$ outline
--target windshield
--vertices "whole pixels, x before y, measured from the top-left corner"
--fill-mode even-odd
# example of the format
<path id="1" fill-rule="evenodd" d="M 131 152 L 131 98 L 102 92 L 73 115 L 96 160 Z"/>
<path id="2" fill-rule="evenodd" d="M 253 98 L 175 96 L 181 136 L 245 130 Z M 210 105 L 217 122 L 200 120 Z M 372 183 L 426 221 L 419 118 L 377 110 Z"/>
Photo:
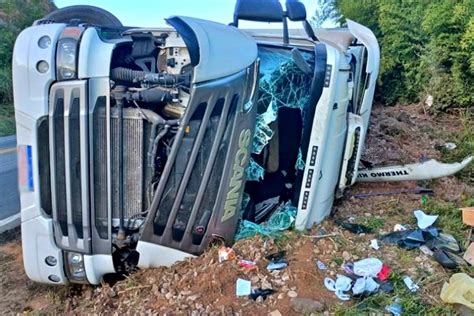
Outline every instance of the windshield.
<path id="1" fill-rule="evenodd" d="M 222 23 L 227 24 L 233 21 L 233 14 L 236 0 L 176 0 L 172 1 L 158 0 L 136 0 L 132 1 L 120 0 L 55 0 L 54 2 L 58 8 L 80 4 L 100 7 L 114 14 L 126 26 L 149 27 L 166 27 L 167 25 L 164 19 L 174 15 L 190 16 Z M 261 23 L 241 21 L 238 27 L 259 29 L 266 28 L 282 28 L 282 23 Z M 314 15 L 317 1 L 313 0 L 300 0 L 306 5 L 308 19 Z M 301 28 L 301 22 L 289 22 L 289 28 Z M 279 0 L 283 3 L 285 1 Z"/>

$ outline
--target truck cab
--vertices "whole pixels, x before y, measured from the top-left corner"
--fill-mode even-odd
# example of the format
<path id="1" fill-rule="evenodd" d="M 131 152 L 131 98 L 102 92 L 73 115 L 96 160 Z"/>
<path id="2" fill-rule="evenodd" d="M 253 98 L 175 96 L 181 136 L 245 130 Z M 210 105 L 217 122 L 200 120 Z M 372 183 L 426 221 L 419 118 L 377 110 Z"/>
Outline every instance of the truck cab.
<path id="1" fill-rule="evenodd" d="M 240 220 L 264 221 L 274 211 L 289 203 L 297 208 L 296 229 L 304 230 L 328 217 L 336 194 L 355 182 L 371 110 L 380 57 L 377 41 L 369 29 L 350 20 L 345 28 L 326 30 L 312 28 L 306 20 L 306 10 L 300 1 L 287 0 L 285 10 L 278 0 L 237 0 L 233 22 L 229 25 L 188 17 L 174 16 L 167 19 L 168 28 L 126 28 L 106 11 L 86 6 L 64 8 L 27 28 L 17 37 L 13 58 L 14 95 L 19 157 L 23 254 L 27 275 L 34 281 L 53 284 L 82 283 L 99 284 L 107 275 L 131 273 L 137 269 L 171 265 L 187 257 L 199 255 L 213 242 L 232 243 Z M 282 32 L 239 29 L 239 20 L 280 23 Z M 93 10 L 107 25 L 89 19 L 84 10 Z M 288 30 L 287 20 L 302 22 L 301 30 Z"/>

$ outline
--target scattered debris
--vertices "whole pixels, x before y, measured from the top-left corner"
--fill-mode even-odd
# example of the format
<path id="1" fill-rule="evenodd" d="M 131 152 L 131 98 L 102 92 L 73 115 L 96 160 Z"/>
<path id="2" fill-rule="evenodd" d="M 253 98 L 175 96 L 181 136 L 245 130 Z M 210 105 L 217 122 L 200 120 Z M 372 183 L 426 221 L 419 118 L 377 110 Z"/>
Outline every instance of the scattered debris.
<path id="1" fill-rule="evenodd" d="M 289 263 L 281 261 L 283 262 L 271 262 L 267 265 L 267 269 L 268 271 L 281 270 L 287 267 Z"/>
<path id="2" fill-rule="evenodd" d="M 267 270 L 269 271 L 280 270 L 284 269 L 288 266 L 288 262 L 286 258 L 285 257 L 286 253 L 284 251 L 276 253 L 275 253 L 268 256 L 265 258 L 271 261 L 267 266 Z"/>
<path id="3" fill-rule="evenodd" d="M 377 239 L 372 239 L 370 242 L 371 249 L 372 247 L 375 250 L 379 250 L 380 248 L 379 244 L 378 243 Z"/>
<path id="4" fill-rule="evenodd" d="M 377 274 L 377 278 L 382 281 L 386 281 L 389 277 L 391 272 L 392 271 L 390 267 L 384 264 L 383 263 L 381 271 Z"/>
<path id="5" fill-rule="evenodd" d="M 417 224 L 420 229 L 425 229 L 433 225 L 436 220 L 437 220 L 438 216 L 439 215 L 429 215 L 425 214 L 422 210 L 416 210 L 415 209 L 414 214 L 417 220 Z"/>
<path id="6" fill-rule="evenodd" d="M 455 254 L 439 248 L 434 248 L 434 256 L 435 260 L 445 268 L 448 269 L 456 269 L 460 267 L 458 266 L 465 266 L 466 262 L 460 257 Z"/>
<path id="7" fill-rule="evenodd" d="M 334 292 L 339 299 L 344 300 L 350 300 L 350 295 L 346 293 L 352 289 L 353 297 L 361 297 L 368 296 L 375 293 L 380 290 L 386 293 L 389 293 L 393 291 L 393 284 L 388 279 L 392 269 L 377 258 L 366 258 L 355 263 L 347 262 L 341 267 L 348 276 L 342 275 L 337 275 L 336 281 L 330 278 L 325 278 L 324 284 L 327 289 Z"/>
<path id="8" fill-rule="evenodd" d="M 453 150 L 457 148 L 457 145 L 456 144 L 451 142 L 448 142 L 444 144 L 443 147 L 448 150 Z"/>
<path id="9" fill-rule="evenodd" d="M 337 275 L 336 281 L 328 277 L 327 276 L 324 280 L 324 284 L 327 289 L 333 292 L 335 292 L 336 296 L 341 300 L 345 301 L 350 300 L 350 295 L 346 293 L 344 293 L 350 291 L 352 285 L 352 281 L 349 277 L 342 275 Z"/>
<path id="10" fill-rule="evenodd" d="M 369 295 L 376 292 L 379 289 L 380 285 L 371 277 L 361 277 L 363 278 L 358 278 L 355 282 L 352 288 L 352 291 L 354 295 Z"/>
<path id="11" fill-rule="evenodd" d="M 232 248 L 223 246 L 223 247 L 220 248 L 218 252 L 218 259 L 221 264 L 222 262 L 235 259 L 236 255 L 233 249 Z"/>
<path id="12" fill-rule="evenodd" d="M 281 236 L 282 232 L 290 228 L 293 224 L 296 218 L 297 208 L 293 206 L 289 202 L 284 205 L 275 211 L 266 222 L 259 224 L 245 220 L 242 220 L 240 224 L 239 229 L 235 237 L 235 240 L 239 240 L 254 236 L 258 234 L 263 236 L 272 237 L 276 237 Z"/>
<path id="13" fill-rule="evenodd" d="M 271 312 L 267 315 L 270 316 L 282 316 L 281 312 L 279 310 L 275 310 Z"/>
<path id="14" fill-rule="evenodd" d="M 427 255 L 432 256 L 434 255 L 434 252 L 429 249 L 426 245 L 423 245 L 418 248 L 423 252 L 423 253 Z"/>
<path id="15" fill-rule="evenodd" d="M 469 245 L 469 246 L 466 250 L 463 256 L 463 259 L 471 265 L 474 265 L 474 242 Z"/>
<path id="16" fill-rule="evenodd" d="M 393 231 L 395 232 L 400 231 L 404 231 L 408 229 L 407 227 L 401 224 L 396 224 L 394 227 Z"/>
<path id="17" fill-rule="evenodd" d="M 373 233 L 373 229 L 370 228 L 366 226 L 359 224 L 350 223 L 349 221 L 344 221 L 336 220 L 336 224 L 355 234 L 360 234 L 365 233 L 369 234 Z"/>
<path id="18" fill-rule="evenodd" d="M 332 234 L 316 235 L 303 235 L 303 237 L 310 238 L 320 239 L 324 238 L 337 236 L 337 234 L 333 233 Z"/>
<path id="19" fill-rule="evenodd" d="M 405 276 L 403 279 L 404 282 L 408 289 L 412 292 L 417 292 L 417 291 L 419 288 L 419 286 L 415 283 L 413 281 L 409 276 Z"/>
<path id="20" fill-rule="evenodd" d="M 239 264 L 240 267 L 250 270 L 256 269 L 257 267 L 257 265 L 255 261 L 241 259 L 238 264 Z"/>
<path id="21" fill-rule="evenodd" d="M 252 290 L 251 294 L 249 294 L 249 298 L 254 300 L 254 301 L 258 299 L 260 297 L 262 297 L 263 300 L 266 300 L 267 296 L 274 294 L 276 291 L 272 289 L 268 288 L 265 289 L 259 288 Z"/>
<path id="22" fill-rule="evenodd" d="M 342 267 L 345 273 L 350 274 L 348 275 L 353 275 L 354 273 L 354 264 L 352 262 L 349 262 L 345 263 Z"/>
<path id="23" fill-rule="evenodd" d="M 413 249 L 418 248 L 424 253 L 431 256 L 446 269 L 454 269 L 467 264 L 458 254 L 462 252 L 460 245 L 452 235 L 441 232 L 441 230 L 432 226 L 437 219 L 439 215 L 427 215 L 421 210 L 415 210 L 414 214 L 417 220 L 418 228 L 416 229 L 397 230 L 391 233 L 382 236 L 381 240 L 385 242 L 397 244 L 400 247 L 407 249 Z"/>
<path id="24" fill-rule="evenodd" d="M 362 260 L 361 260 L 354 263 L 354 267 L 353 270 L 356 275 L 364 277 L 375 277 L 379 274 L 382 269 L 383 265 L 382 261 L 376 258 L 367 258 Z"/>
<path id="25" fill-rule="evenodd" d="M 250 281 L 239 278 L 238 278 L 236 282 L 236 295 L 239 296 L 247 296 L 251 294 L 251 283 Z"/>
<path id="26" fill-rule="evenodd" d="M 474 207 L 467 207 L 465 208 L 461 208 L 462 214 L 463 223 L 469 226 L 474 226 Z"/>
<path id="27" fill-rule="evenodd" d="M 316 262 L 316 266 L 317 266 L 319 270 L 327 270 L 327 267 L 322 261 L 318 260 Z"/>
<path id="28" fill-rule="evenodd" d="M 449 283 L 445 283 L 442 288 L 440 296 L 443 301 L 447 303 L 455 303 L 464 305 L 470 308 L 471 310 L 474 309 L 474 279 L 464 273 L 456 273 L 451 276 Z"/>
<path id="29" fill-rule="evenodd" d="M 385 310 L 395 316 L 401 316 L 403 312 L 403 310 L 402 306 L 398 303 L 394 303 L 387 306 L 386 306 Z"/>
<path id="30" fill-rule="evenodd" d="M 290 302 L 293 310 L 298 313 L 305 314 L 310 314 L 316 312 L 320 312 L 324 310 L 325 306 L 320 302 L 319 301 L 307 298 L 292 298 Z"/>

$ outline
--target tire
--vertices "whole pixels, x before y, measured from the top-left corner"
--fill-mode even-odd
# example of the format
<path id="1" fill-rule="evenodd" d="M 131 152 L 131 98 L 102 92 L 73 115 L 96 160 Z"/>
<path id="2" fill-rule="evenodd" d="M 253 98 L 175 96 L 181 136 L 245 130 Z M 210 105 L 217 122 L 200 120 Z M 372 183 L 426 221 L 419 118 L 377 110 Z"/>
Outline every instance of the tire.
<path id="1" fill-rule="evenodd" d="M 77 5 L 73 6 L 70 6 L 59 9 L 50 13 L 43 18 L 45 20 L 51 20 L 58 23 L 68 23 L 74 19 L 78 19 L 82 23 L 92 24 L 100 26 L 109 27 L 121 27 L 123 26 L 119 19 L 109 12 L 103 9 L 94 6 L 84 5 Z"/>

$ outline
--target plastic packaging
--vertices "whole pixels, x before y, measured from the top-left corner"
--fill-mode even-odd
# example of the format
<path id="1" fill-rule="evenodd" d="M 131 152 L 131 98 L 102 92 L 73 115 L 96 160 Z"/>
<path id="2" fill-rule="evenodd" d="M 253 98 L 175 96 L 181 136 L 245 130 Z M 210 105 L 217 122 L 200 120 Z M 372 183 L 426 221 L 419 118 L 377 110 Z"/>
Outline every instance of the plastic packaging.
<path id="1" fill-rule="evenodd" d="M 434 224 L 438 217 L 438 215 L 429 215 L 425 214 L 422 210 L 416 210 L 415 209 L 414 214 L 417 220 L 417 224 L 420 229 L 425 229 Z"/>
<path id="2" fill-rule="evenodd" d="M 449 283 L 445 283 L 441 291 L 441 298 L 444 302 L 451 303 L 456 303 L 464 305 L 470 308 L 470 309 L 474 309 L 474 279 L 464 273 L 456 273 L 451 276 Z"/>
<path id="3" fill-rule="evenodd" d="M 239 296 L 246 296 L 251 294 L 251 282 L 247 280 L 242 279 L 238 278 L 236 282 L 236 295 Z"/>
<path id="4" fill-rule="evenodd" d="M 356 275 L 366 277 L 375 277 L 379 274 L 382 269 L 383 263 L 379 259 L 375 258 L 367 258 L 362 260 L 361 260 L 354 263 L 354 265 L 353 270 Z"/>

